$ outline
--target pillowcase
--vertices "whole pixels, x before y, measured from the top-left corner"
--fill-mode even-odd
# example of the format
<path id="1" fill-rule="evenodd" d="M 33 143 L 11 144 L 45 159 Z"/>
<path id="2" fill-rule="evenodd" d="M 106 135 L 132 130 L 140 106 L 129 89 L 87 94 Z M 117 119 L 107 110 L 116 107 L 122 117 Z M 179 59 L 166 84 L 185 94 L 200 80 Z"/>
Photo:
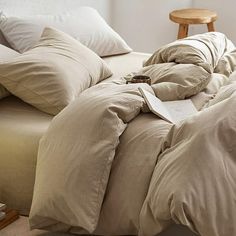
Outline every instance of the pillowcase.
<path id="1" fill-rule="evenodd" d="M 22 18 L 10 17 L 1 21 L 0 27 L 6 39 L 14 49 L 22 53 L 33 47 L 39 40 L 43 30 L 46 26 L 53 27 L 67 33 L 95 52 L 100 56 L 106 56 L 127 53 L 133 51 L 126 43 L 104 20 L 95 9 L 88 7 L 82 7 L 71 13 L 56 15 L 41 15 Z"/>
<path id="2" fill-rule="evenodd" d="M 60 31 L 50 28 L 45 28 L 39 43 L 32 49 L 7 62 L 0 64 L 0 81 L 11 93 L 32 105 L 43 111 L 54 115 L 58 113 L 71 102 L 84 90 L 104 79 L 112 75 L 110 70 L 102 59 L 89 49 L 68 35 Z"/>
<path id="3" fill-rule="evenodd" d="M 0 44 L 0 63 L 4 63 L 3 62 L 16 57 L 21 54 L 19 54 L 19 53 L 5 46 Z M 1 83 L 1 79 L 0 82 L 0 99 L 1 99 L 10 95 L 10 94 Z"/>

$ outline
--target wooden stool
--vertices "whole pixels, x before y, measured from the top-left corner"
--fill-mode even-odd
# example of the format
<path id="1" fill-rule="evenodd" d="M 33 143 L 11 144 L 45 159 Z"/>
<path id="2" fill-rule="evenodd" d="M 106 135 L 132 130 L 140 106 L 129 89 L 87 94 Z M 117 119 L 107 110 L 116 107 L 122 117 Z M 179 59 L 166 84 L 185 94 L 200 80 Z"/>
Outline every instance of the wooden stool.
<path id="1" fill-rule="evenodd" d="M 208 30 L 208 32 L 215 31 L 214 24 L 214 23 L 217 19 L 217 14 L 216 12 L 205 9 L 201 9 L 191 8 L 193 9 L 188 9 L 176 10 L 174 11 L 169 14 L 169 18 L 174 22 L 179 24 L 178 40 L 179 39 L 184 38 L 188 36 L 188 32 L 189 24 L 207 24 Z"/>

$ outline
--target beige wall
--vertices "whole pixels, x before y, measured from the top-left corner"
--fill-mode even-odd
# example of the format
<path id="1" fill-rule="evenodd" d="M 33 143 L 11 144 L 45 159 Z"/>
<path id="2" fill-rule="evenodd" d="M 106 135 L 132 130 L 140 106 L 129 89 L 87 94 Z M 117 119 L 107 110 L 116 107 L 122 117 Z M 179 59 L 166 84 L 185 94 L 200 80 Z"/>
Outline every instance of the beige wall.
<path id="1" fill-rule="evenodd" d="M 126 40 L 135 51 L 148 52 L 152 52 L 161 46 L 176 39 L 178 25 L 170 21 L 168 16 L 170 11 L 180 8 L 195 7 L 208 8 L 218 11 L 219 19 L 216 23 L 216 29 L 221 32 L 223 32 L 236 43 L 236 31 L 234 27 L 236 21 L 235 6 L 235 0 L 159 0 L 0 0 L 0 10 L 13 15 L 19 15 L 38 14 L 42 13 L 47 14 L 64 11 L 84 5 L 91 6 L 97 9 L 113 28 Z M 204 32 L 206 31 L 206 26 L 196 26 L 190 28 L 190 34 Z"/>
<path id="2" fill-rule="evenodd" d="M 22 15 L 45 14 L 52 14 L 64 12 L 68 10 L 69 9 L 76 9 L 77 7 L 84 6 L 90 6 L 96 8 L 107 21 L 110 22 L 110 15 L 111 11 L 110 11 L 112 0 L 0 0 L 0 11 L 2 11 L 6 14 L 11 15 Z"/>
<path id="3" fill-rule="evenodd" d="M 236 23 L 236 12 L 235 8 L 236 4 L 236 0 L 159 0 L 111 0 L 112 3 L 111 8 L 111 23 L 114 29 L 120 33 L 135 51 L 152 52 L 162 45 L 175 40 L 178 26 L 170 21 L 168 17 L 169 12 L 174 9 L 192 7 L 206 8 L 216 10 L 219 16 L 216 26 L 217 30 L 224 33 L 236 44 L 236 31 L 235 27 Z M 190 34 L 205 32 L 207 31 L 206 26 L 198 26 L 190 27 Z"/>
<path id="4" fill-rule="evenodd" d="M 193 6 L 196 7 L 206 8 L 214 10 L 218 13 L 218 19 L 216 22 L 216 30 L 225 33 L 236 45 L 236 27 L 235 29 L 236 23 L 236 11 L 235 9 L 236 5 L 236 1 L 234 0 L 224 0 L 226 1 L 220 0 L 194 0 Z M 198 26 L 200 27 L 195 27 L 194 32 L 194 33 L 205 32 L 205 29 L 206 30 L 204 26 Z"/>
<path id="5" fill-rule="evenodd" d="M 114 29 L 124 37 L 125 39 L 135 51 L 148 52 L 152 52 L 162 45 L 172 41 L 176 39 L 177 31 L 178 26 L 169 20 L 169 12 L 177 8 L 186 8 L 192 6 L 192 0 L 112 0 L 112 6 L 111 13 L 112 19 L 111 23 Z"/>

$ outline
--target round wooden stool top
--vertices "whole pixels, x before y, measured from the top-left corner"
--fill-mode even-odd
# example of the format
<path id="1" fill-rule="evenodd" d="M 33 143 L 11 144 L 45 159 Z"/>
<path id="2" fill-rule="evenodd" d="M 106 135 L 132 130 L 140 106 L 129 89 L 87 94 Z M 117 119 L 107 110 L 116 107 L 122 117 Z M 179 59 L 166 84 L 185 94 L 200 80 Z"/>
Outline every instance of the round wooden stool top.
<path id="1" fill-rule="evenodd" d="M 216 12 L 205 9 L 189 8 L 191 9 L 186 9 L 176 10 L 172 12 L 171 12 L 169 16 L 172 21 L 179 24 L 207 24 L 213 22 L 217 20 L 217 14 Z"/>

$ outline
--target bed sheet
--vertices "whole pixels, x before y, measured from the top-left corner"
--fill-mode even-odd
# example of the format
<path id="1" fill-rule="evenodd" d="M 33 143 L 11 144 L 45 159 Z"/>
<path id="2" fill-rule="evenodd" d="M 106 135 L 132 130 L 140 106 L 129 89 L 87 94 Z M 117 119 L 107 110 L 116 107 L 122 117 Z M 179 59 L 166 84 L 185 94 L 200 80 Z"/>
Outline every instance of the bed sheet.
<path id="1" fill-rule="evenodd" d="M 10 207 L 18 210 L 23 214 L 27 214 L 29 210 L 32 198 L 37 154 L 39 140 L 48 127 L 52 118 L 53 117 L 38 110 L 23 102 L 16 97 L 10 96 L 0 101 L 0 161 L 1 165 L 0 178 L 0 202 L 4 202 Z"/>
<path id="2" fill-rule="evenodd" d="M 152 54 L 141 53 L 137 52 L 133 52 L 127 54 L 115 56 L 105 57 L 103 58 L 108 65 L 112 72 L 113 72 L 113 76 L 109 78 L 108 79 L 107 81 L 113 80 L 117 78 L 119 78 L 128 74 L 132 72 L 136 72 L 142 68 L 143 64 L 143 62 L 147 60 L 151 55 Z"/>

